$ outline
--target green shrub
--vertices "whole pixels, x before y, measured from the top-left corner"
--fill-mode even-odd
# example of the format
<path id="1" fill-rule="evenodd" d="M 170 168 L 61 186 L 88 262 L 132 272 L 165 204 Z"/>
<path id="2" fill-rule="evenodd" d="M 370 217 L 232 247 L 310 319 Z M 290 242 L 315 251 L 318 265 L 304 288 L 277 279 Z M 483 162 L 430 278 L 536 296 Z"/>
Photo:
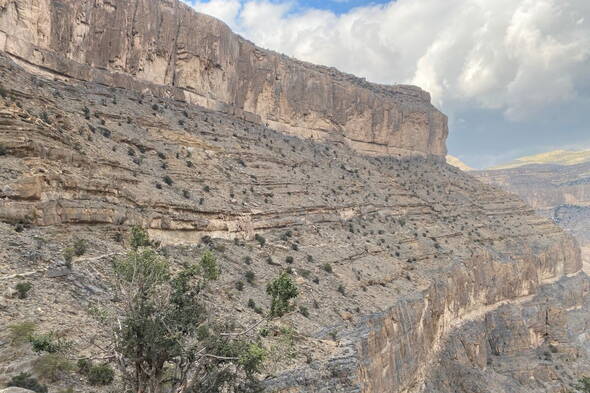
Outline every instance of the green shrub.
<path id="1" fill-rule="evenodd" d="M 15 288 L 17 292 L 17 295 L 19 299 L 23 299 L 27 298 L 28 294 L 28 293 L 32 288 L 32 284 L 28 282 L 20 282 L 16 284 Z"/>
<path id="2" fill-rule="evenodd" d="M 590 393 L 590 378 L 588 377 L 584 377 L 580 379 L 579 379 L 578 383 L 575 385 L 575 389 L 576 389 L 583 393 Z"/>
<path id="3" fill-rule="evenodd" d="M 166 174 L 163 178 L 164 183 L 165 183 L 169 186 L 170 186 L 174 183 L 171 177 L 167 175 Z"/>
<path id="4" fill-rule="evenodd" d="M 97 365 L 91 365 L 87 373 L 88 383 L 93 386 L 101 386 L 108 385 L 112 383 L 114 379 L 114 371 L 108 363 L 102 363 Z"/>
<path id="5" fill-rule="evenodd" d="M 247 271 L 245 274 L 246 281 L 250 284 L 254 284 L 253 283 L 255 279 L 255 273 L 251 271 Z"/>
<path id="6" fill-rule="evenodd" d="M 13 345 L 17 345 L 22 344 L 29 341 L 34 332 L 36 328 L 36 324 L 29 321 L 13 324 L 8 326 L 10 333 L 10 340 Z"/>
<path id="7" fill-rule="evenodd" d="M 200 261 L 200 265 L 204 276 L 207 280 L 217 280 L 221 272 L 219 267 L 217 264 L 216 259 L 212 252 L 208 251 L 203 254 Z"/>
<path id="8" fill-rule="evenodd" d="M 261 245 L 259 246 L 264 246 L 266 242 L 266 239 L 262 236 L 259 234 L 255 234 L 255 240 Z"/>
<path id="9" fill-rule="evenodd" d="M 48 389 L 46 386 L 39 383 L 36 378 L 33 378 L 30 373 L 23 372 L 11 378 L 7 385 L 9 387 L 18 387 L 31 390 L 37 393 L 47 393 Z"/>
<path id="10" fill-rule="evenodd" d="M 45 352 L 50 353 L 55 353 L 60 352 L 66 350 L 70 346 L 69 342 L 60 338 L 57 338 L 54 332 L 49 333 L 36 335 L 34 334 L 29 337 L 29 342 L 31 343 L 33 351 L 37 353 Z"/>
<path id="11" fill-rule="evenodd" d="M 242 291 L 244 288 L 244 283 L 242 281 L 238 281 L 235 283 L 235 287 L 238 291 Z"/>
<path id="12" fill-rule="evenodd" d="M 78 372 L 83 375 L 87 375 L 89 371 L 92 366 L 92 361 L 88 359 L 79 359 L 77 363 Z"/>
<path id="13" fill-rule="evenodd" d="M 73 247 L 68 247 L 63 250 L 62 254 L 68 268 L 71 268 L 72 266 L 73 257 L 75 256 L 75 251 Z"/>
<path id="14" fill-rule="evenodd" d="M 146 230 L 139 226 L 133 226 L 131 229 L 131 235 L 130 244 L 133 249 L 136 250 L 140 247 L 147 247 L 151 245 L 151 240 L 150 242 L 149 236 Z"/>
<path id="15" fill-rule="evenodd" d="M 299 306 L 299 311 L 304 317 L 309 318 L 309 311 L 307 307 L 305 306 Z"/>
<path id="16" fill-rule="evenodd" d="M 3 156 L 7 154 L 7 150 L 5 146 L 4 145 L 0 145 L 0 156 Z"/>
<path id="17" fill-rule="evenodd" d="M 291 256 L 287 256 L 285 260 L 287 262 L 285 263 L 292 264 L 294 262 L 294 258 Z"/>
<path id="18" fill-rule="evenodd" d="M 272 298 L 270 315 L 273 317 L 280 317 L 292 310 L 292 306 L 289 301 L 298 295 L 298 289 L 290 276 L 284 271 L 281 275 L 267 285 L 267 292 Z"/>
<path id="19" fill-rule="evenodd" d="M 74 243 L 73 248 L 74 254 L 77 256 L 81 256 L 85 254 L 87 250 L 87 242 L 83 239 L 77 239 Z"/>
<path id="20" fill-rule="evenodd" d="M 333 271 L 332 267 L 329 263 L 325 263 L 327 264 L 322 265 L 322 269 L 326 272 L 328 273 L 332 273 Z"/>
<path id="21" fill-rule="evenodd" d="M 59 381 L 66 375 L 73 370 L 73 366 L 63 355 L 56 353 L 48 353 L 38 358 L 34 361 L 33 368 L 36 374 L 41 378 L 48 381 L 53 382 Z"/>

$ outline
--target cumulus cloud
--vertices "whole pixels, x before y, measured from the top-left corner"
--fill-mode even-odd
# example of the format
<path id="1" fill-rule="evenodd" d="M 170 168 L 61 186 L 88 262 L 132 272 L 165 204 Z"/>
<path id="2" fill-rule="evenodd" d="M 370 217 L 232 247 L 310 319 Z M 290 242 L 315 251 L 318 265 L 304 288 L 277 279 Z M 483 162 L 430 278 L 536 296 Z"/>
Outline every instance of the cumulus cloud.
<path id="1" fill-rule="evenodd" d="M 414 83 L 431 92 L 436 104 L 453 109 L 458 106 L 475 104 L 485 108 L 501 109 L 509 119 L 522 120 L 557 102 L 574 99 L 580 92 L 579 87 L 587 87 L 590 62 L 590 3 L 586 0 L 400 0 L 386 4 L 360 7 L 340 15 L 327 11 L 308 9 L 293 11 L 297 5 L 294 1 L 272 2 L 265 0 L 213 0 L 206 2 L 197 1 L 192 4 L 197 10 L 216 16 L 259 45 L 309 61 L 337 67 L 381 83 Z"/>
<path id="2" fill-rule="evenodd" d="M 239 33 L 259 45 L 308 61 L 335 67 L 379 83 L 409 83 L 418 85 L 432 93 L 434 104 L 440 107 L 456 122 L 461 114 L 473 109 L 495 111 L 507 122 L 525 122 L 544 114 L 548 108 L 580 101 L 588 102 L 590 95 L 590 0 L 400 0 L 354 8 L 343 14 L 322 10 L 301 7 L 296 0 L 193 0 L 192 4 L 196 10 L 218 16 Z"/>

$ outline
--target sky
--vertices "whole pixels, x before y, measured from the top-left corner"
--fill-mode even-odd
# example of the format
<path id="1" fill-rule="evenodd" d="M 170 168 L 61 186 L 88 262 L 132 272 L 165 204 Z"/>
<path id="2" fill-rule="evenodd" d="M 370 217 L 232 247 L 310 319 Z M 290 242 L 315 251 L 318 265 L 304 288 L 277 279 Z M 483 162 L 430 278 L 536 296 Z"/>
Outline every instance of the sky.
<path id="1" fill-rule="evenodd" d="M 484 168 L 509 161 L 520 156 L 558 149 L 590 149 L 590 0 L 303 0 L 184 0 L 198 11 L 218 17 L 239 34 L 259 45 L 303 60 L 334 67 L 378 83 L 407 83 L 417 85 L 431 93 L 433 103 L 449 117 L 449 152 L 474 168 Z"/>

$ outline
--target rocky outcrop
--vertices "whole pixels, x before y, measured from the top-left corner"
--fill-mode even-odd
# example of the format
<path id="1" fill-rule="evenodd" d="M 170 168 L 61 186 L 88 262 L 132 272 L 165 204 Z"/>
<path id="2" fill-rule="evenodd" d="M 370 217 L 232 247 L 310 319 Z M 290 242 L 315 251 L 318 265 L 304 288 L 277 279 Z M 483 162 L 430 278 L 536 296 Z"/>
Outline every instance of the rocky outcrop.
<path id="1" fill-rule="evenodd" d="M 122 1 L 58 0 L 0 0 L 0 49 L 35 72 L 148 92 L 185 101 L 268 125 L 277 130 L 302 137 L 344 143 L 365 154 L 400 156 L 423 154 L 444 157 L 446 153 L 447 118 L 431 105 L 429 94 L 416 87 L 399 85 L 391 86 L 377 85 L 333 69 L 304 63 L 258 47 L 233 33 L 225 24 L 211 17 L 197 13 L 178 0 L 126 0 Z"/>
<path id="2" fill-rule="evenodd" d="M 526 165 L 513 168 L 497 170 L 475 171 L 470 173 L 482 181 L 491 184 L 499 186 L 520 196 L 540 214 L 552 219 L 575 236 L 581 244 L 585 260 L 590 261 L 590 162 L 572 165 L 557 165 L 553 164 L 537 165 Z M 556 152 L 550 155 L 555 159 L 559 157 Z"/>
<path id="3" fill-rule="evenodd" d="M 135 91 L 86 82 L 45 79 L 29 73 L 0 54 L 0 238 L 0 270 L 9 278 L 0 281 L 0 292 L 9 291 L 22 276 L 36 281 L 29 300 L 18 303 L 0 299 L 0 310 L 12 320 L 40 320 L 40 331 L 68 329 L 79 343 L 91 342 L 91 334 L 100 329 L 87 313 L 89 304 L 109 304 L 110 260 L 124 252 L 125 235 L 130 225 L 143 225 L 175 264 L 193 263 L 207 247 L 215 250 L 223 275 L 210 287 L 216 315 L 233 317 L 239 325 L 250 326 L 261 318 L 248 304 L 250 299 L 263 310 L 269 306 L 264 284 L 285 270 L 292 274 L 300 290 L 297 312 L 271 324 L 261 342 L 270 352 L 263 378 L 269 392 L 391 393 L 436 392 L 435 381 L 452 393 L 497 393 L 504 384 L 514 392 L 558 392 L 584 373 L 583 363 L 588 364 L 587 339 L 582 333 L 586 319 L 574 315 L 578 307 L 585 311 L 587 287 L 576 242 L 550 220 L 538 216 L 517 197 L 487 185 L 438 159 L 418 157 L 400 159 L 362 155 L 346 146 L 318 143 L 290 136 L 234 116 L 169 99 L 144 96 Z M 562 368 L 556 383 L 537 377 L 550 361 L 532 362 L 531 353 L 541 353 L 552 344 L 560 354 L 576 353 L 571 362 L 551 364 Z M 25 367 L 13 358 L 12 346 L 0 349 L 0 383 Z M 65 270 L 61 252 L 79 238 L 86 240 L 88 252 Z M 529 359 L 525 370 L 513 358 Z M 290 329 L 297 331 L 290 338 L 280 335 Z M 481 384 L 481 375 L 490 372 L 485 384 Z M 244 281 L 247 270 L 255 280 Z M 34 353 L 25 353 L 25 359 L 34 359 Z"/>

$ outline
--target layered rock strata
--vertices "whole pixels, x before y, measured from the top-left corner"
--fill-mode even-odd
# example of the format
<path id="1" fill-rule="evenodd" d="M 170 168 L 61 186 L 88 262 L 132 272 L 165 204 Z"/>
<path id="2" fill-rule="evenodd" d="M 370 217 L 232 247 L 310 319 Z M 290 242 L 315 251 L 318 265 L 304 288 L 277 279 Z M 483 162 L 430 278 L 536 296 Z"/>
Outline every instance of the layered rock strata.
<path id="1" fill-rule="evenodd" d="M 590 162 L 572 165 L 556 165 L 552 164 L 540 165 L 527 165 L 514 168 L 497 170 L 475 171 L 471 173 L 483 182 L 501 187 L 520 196 L 540 214 L 553 220 L 573 235 L 581 244 L 585 261 L 590 262 Z"/>
<path id="2" fill-rule="evenodd" d="M 6 56 L 0 56 L 0 238 L 6 247 L 0 250 L 0 268 L 7 278 L 0 281 L 0 290 L 6 294 L 23 276 L 36 282 L 28 302 L 2 301 L 0 312 L 5 320 L 37 320 L 43 330 L 65 330 L 80 343 L 89 342 L 91 334 L 101 329 L 86 312 L 91 304 L 109 304 L 110 261 L 124 251 L 125 234 L 130 225 L 143 225 L 163 246 L 162 252 L 178 263 L 192 263 L 208 247 L 215 249 L 224 276 L 210 290 L 217 315 L 235 318 L 237 323 L 249 326 L 261 317 L 246 305 L 251 299 L 262 308 L 269 307 L 263 284 L 285 270 L 290 271 L 300 289 L 297 312 L 269 329 L 277 334 L 261 339 L 270 353 L 263 378 L 269 392 L 434 392 L 439 387 L 458 393 L 498 392 L 497 386 L 509 386 L 514 392 L 558 392 L 584 374 L 588 358 L 583 315 L 588 284 L 581 270 L 580 251 L 575 241 L 516 197 L 482 183 L 437 159 L 369 157 L 345 146 L 317 143 L 292 137 L 241 118 L 165 98 L 147 97 L 133 90 L 113 88 L 91 82 L 50 80 L 28 73 Z M 28 367 L 35 355 L 23 349 L 17 359 L 9 347 L 0 347 L 0 375 L 8 377 Z M 78 237 L 88 241 L 88 254 L 74 261 L 74 271 L 54 273 L 63 266 L 61 252 Z M 532 361 L 532 354 L 544 352 L 547 347 L 555 360 Z M 248 270 L 256 278 L 238 291 L 236 285 Z M 559 378 L 549 381 L 538 376 L 549 365 Z M 298 333 L 286 343 L 281 335 L 287 325 Z M 527 370 L 510 359 L 530 359 Z M 560 354 L 576 353 L 569 363 L 558 359 Z M 255 233 L 264 238 L 263 244 L 254 240 Z M 484 385 L 480 375 L 490 374 Z M 81 392 L 93 389 L 80 384 Z"/>
<path id="3" fill-rule="evenodd" d="M 0 49 L 34 72 L 137 90 L 181 100 L 264 124 L 281 131 L 302 137 L 344 143 L 363 153 L 378 155 L 404 156 L 422 154 L 444 157 L 446 153 L 447 118 L 431 105 L 429 94 L 416 87 L 403 85 L 389 86 L 373 84 L 330 68 L 304 63 L 258 47 L 233 33 L 225 24 L 211 17 L 197 13 L 178 0 L 134 0 L 116 1 L 72 0 L 0 0 Z"/>

